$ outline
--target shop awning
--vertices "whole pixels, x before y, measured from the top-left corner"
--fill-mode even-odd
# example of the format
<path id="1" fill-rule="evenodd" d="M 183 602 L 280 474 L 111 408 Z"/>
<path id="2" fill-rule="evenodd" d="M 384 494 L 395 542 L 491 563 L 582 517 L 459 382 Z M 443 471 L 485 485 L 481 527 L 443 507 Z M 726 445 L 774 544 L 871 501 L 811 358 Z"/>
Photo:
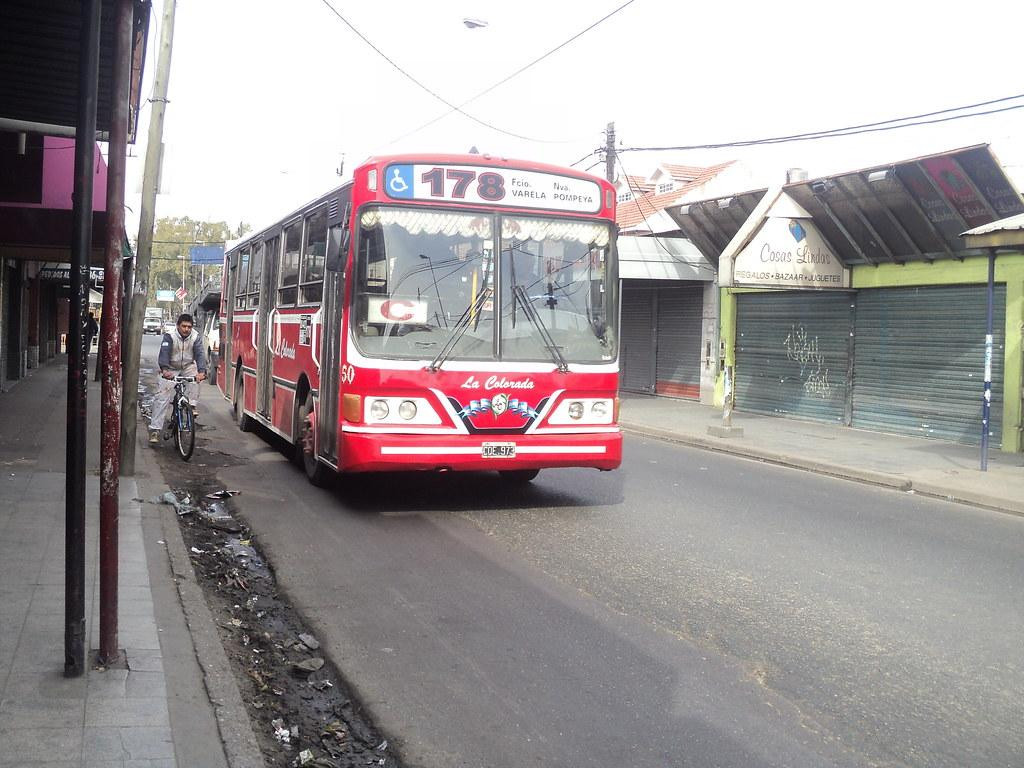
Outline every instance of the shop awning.
<path id="1" fill-rule="evenodd" d="M 715 271 L 702 254 L 690 241 L 682 238 L 662 237 L 622 236 L 616 241 L 619 260 L 619 275 L 621 279 L 692 280 L 711 282 L 715 279 Z"/>
<path id="2" fill-rule="evenodd" d="M 785 185 L 781 190 L 812 215 L 814 223 L 845 265 L 899 263 L 979 255 L 982 251 L 960 236 L 964 231 L 1024 212 L 1024 202 L 987 144 Z M 761 190 L 668 208 L 668 213 L 708 259 L 714 264 L 743 226 L 730 211 L 735 207 L 741 211 L 753 210 L 767 190 Z"/>
<path id="3" fill-rule="evenodd" d="M 766 193 L 767 189 L 759 189 L 708 200 L 688 203 L 666 210 L 685 235 L 700 251 L 712 265 L 717 265 L 719 256 L 753 212 Z"/>
<path id="4" fill-rule="evenodd" d="M 74 134 L 77 117 L 79 51 L 81 16 L 80 4 L 51 0 L 5 0 L 0 35 L 0 130 L 69 136 Z M 116 0 L 103 0 L 101 5 L 100 60 L 97 100 L 97 132 L 103 134 L 109 130 L 114 32 Z M 130 101 L 129 142 L 133 142 L 138 120 L 147 32 L 151 5 L 150 0 L 133 0 L 134 20 Z"/>
<path id="5" fill-rule="evenodd" d="M 999 220 L 970 230 L 961 234 L 969 248 L 1005 248 L 1024 249 L 1024 213 L 1018 215 Z"/>

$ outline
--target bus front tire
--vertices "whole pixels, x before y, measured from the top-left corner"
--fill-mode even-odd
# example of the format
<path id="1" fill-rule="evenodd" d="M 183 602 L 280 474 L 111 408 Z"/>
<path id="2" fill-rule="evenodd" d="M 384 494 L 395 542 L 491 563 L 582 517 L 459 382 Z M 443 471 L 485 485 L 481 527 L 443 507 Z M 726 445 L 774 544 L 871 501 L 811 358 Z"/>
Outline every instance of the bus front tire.
<path id="1" fill-rule="evenodd" d="M 499 474 L 503 480 L 509 483 L 519 485 L 524 485 L 529 483 L 537 477 L 539 473 L 540 469 L 523 469 L 521 470 L 499 470 Z"/>
<path id="2" fill-rule="evenodd" d="M 311 413 L 315 416 L 312 393 L 307 393 L 305 400 L 298 410 L 298 439 L 296 443 L 296 454 L 301 460 L 301 464 L 310 483 L 317 487 L 326 487 L 330 482 L 333 475 L 331 469 L 318 460 L 315 453 L 314 431 L 315 427 Z"/>

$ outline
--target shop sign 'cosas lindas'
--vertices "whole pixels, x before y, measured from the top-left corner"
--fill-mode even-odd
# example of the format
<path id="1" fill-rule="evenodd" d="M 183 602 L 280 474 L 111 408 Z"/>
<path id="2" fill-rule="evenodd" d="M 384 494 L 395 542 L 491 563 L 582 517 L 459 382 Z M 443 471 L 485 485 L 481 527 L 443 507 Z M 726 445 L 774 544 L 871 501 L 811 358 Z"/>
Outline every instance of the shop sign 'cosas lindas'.
<path id="1" fill-rule="evenodd" d="M 734 265 L 734 285 L 740 285 L 820 289 L 835 288 L 850 288 L 850 273 L 809 219 L 781 218 L 768 218 L 758 233 L 736 257 Z"/>

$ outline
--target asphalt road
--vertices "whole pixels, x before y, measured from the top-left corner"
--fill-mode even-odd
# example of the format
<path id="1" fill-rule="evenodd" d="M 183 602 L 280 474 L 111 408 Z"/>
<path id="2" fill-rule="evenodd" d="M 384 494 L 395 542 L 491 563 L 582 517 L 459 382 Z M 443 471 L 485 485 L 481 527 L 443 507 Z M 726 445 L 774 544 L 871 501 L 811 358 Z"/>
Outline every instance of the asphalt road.
<path id="1" fill-rule="evenodd" d="M 226 486 L 244 490 L 235 507 L 252 524 L 284 590 L 317 630 L 329 652 L 411 766 L 462 766 L 1018 766 L 1024 763 L 1024 650 L 1024 520 L 645 439 L 627 438 L 625 466 L 614 474 L 580 470 L 545 471 L 529 488 L 510 489 L 493 476 L 355 475 L 328 492 L 310 487 L 268 435 L 242 435 L 232 424 L 226 403 L 204 385 L 200 449 L 239 455 L 246 463 L 220 472 Z"/>

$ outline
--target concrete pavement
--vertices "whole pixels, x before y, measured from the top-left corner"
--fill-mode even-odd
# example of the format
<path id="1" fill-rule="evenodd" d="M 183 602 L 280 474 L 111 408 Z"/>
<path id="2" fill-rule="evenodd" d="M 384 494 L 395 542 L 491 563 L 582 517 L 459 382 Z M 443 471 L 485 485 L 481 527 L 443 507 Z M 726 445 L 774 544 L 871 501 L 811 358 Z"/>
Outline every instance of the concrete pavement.
<path id="1" fill-rule="evenodd" d="M 218 732 L 191 648 L 191 640 L 165 630 L 183 626 L 181 606 L 164 584 L 154 585 L 150 577 L 170 582 L 159 519 L 144 514 L 135 478 L 122 478 L 120 486 L 119 557 L 119 646 L 126 651 L 126 669 L 96 669 L 89 660 L 85 676 L 70 679 L 63 676 L 64 610 L 64 524 L 67 366 L 60 359 L 33 371 L 31 376 L 0 396 L 0 706 L 0 766 L 110 767 L 159 768 L 226 765 Z M 90 382 L 87 455 L 86 614 L 89 649 L 98 647 L 98 490 L 99 384 Z M 146 483 L 145 461 L 136 477 Z"/>
<path id="2" fill-rule="evenodd" d="M 821 423 L 733 411 L 732 424 L 744 431 L 741 437 L 716 437 L 708 433 L 708 427 L 722 425 L 722 410 L 690 401 L 639 395 L 623 395 L 619 419 L 624 430 L 703 448 L 829 475 L 1017 514 L 1024 514 L 1024 456 L 990 449 L 987 472 L 980 471 L 980 448 L 946 442 L 884 434 Z"/>
<path id="3" fill-rule="evenodd" d="M 222 741 L 233 742 L 229 729 L 248 725 L 223 721 L 216 720 L 193 649 L 196 626 L 187 629 L 164 539 L 180 533 L 160 522 L 159 513 L 138 500 L 163 487 L 161 475 L 144 448 L 140 451 L 138 480 L 122 479 L 120 527 L 120 645 L 127 650 L 128 670 L 92 670 L 79 679 L 63 678 L 65 416 L 66 366 L 55 360 L 0 396 L 0 766 L 133 766 L 137 768 L 241 764 L 226 757 Z M 743 428 L 743 437 L 718 438 L 708 434 L 708 426 L 720 424 L 721 411 L 689 401 L 626 395 L 619 417 L 625 431 L 869 483 L 1024 515 L 1024 457 L 992 451 L 987 473 L 979 472 L 979 449 L 942 442 L 886 435 L 809 422 L 736 413 L 732 423 Z M 90 382 L 87 500 L 87 619 L 91 645 L 95 648 L 98 623 L 97 564 L 99 385 Z"/>

